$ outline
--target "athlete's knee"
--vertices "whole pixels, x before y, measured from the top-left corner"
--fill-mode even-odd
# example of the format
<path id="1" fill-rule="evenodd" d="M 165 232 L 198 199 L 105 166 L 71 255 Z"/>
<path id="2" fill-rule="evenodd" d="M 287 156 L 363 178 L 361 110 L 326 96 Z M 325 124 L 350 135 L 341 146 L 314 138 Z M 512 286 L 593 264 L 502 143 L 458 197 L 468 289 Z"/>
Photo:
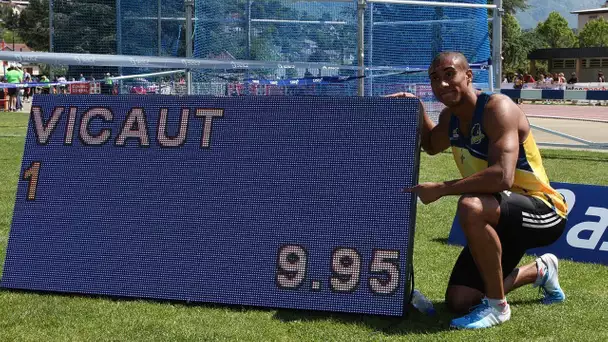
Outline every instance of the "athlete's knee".
<path id="1" fill-rule="evenodd" d="M 483 202 L 479 196 L 471 195 L 462 195 L 459 200 L 457 210 L 458 210 L 458 214 L 462 223 L 465 223 L 472 219 L 478 220 L 482 217 L 483 211 Z"/>
<path id="2" fill-rule="evenodd" d="M 447 306 L 450 311 L 457 313 L 467 313 L 471 307 L 480 303 L 483 296 L 481 292 L 475 289 L 464 286 L 451 285 L 447 288 L 445 296 L 445 301 Z"/>

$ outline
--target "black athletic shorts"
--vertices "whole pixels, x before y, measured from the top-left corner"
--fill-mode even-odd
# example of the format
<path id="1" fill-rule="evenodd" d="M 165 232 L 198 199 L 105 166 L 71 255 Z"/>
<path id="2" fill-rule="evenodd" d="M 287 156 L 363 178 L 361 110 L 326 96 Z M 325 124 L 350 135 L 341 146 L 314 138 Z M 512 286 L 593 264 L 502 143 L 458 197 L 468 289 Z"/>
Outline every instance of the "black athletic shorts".
<path id="1" fill-rule="evenodd" d="M 559 216 L 555 211 L 542 201 L 533 197 L 506 191 L 494 195 L 499 202 L 501 212 L 499 222 L 495 229 L 502 244 L 502 270 L 504 279 L 517 267 L 526 250 L 551 244 L 560 238 L 565 228 L 566 219 Z M 485 288 L 483 280 L 478 270 L 468 247 L 465 247 L 458 258 L 452 272 L 448 285 L 460 285 L 477 289 L 485 294 Z"/>
<path id="2" fill-rule="evenodd" d="M 17 94 L 17 88 L 8 88 L 7 91 L 8 89 L 8 94 L 9 96 L 13 96 Z"/>

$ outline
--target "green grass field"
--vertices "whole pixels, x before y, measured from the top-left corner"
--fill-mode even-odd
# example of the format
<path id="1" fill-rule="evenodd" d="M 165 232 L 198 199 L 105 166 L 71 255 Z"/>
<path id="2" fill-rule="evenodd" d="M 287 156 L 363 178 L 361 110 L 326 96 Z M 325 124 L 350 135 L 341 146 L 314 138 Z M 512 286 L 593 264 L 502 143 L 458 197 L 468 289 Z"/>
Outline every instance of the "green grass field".
<path id="1" fill-rule="evenodd" d="M 508 296 L 512 309 L 512 319 L 503 325 L 480 331 L 456 331 L 448 329 L 451 316 L 443 303 L 443 296 L 450 270 L 461 248 L 445 244 L 455 211 L 457 197 L 443 199 L 429 206 L 419 205 L 416 230 L 414 259 L 417 288 L 433 300 L 439 313 L 436 317 L 427 317 L 414 311 L 404 318 L 396 318 L 304 311 L 165 302 L 145 300 L 131 300 L 0 290 L 0 341 L 130 341 L 134 340 L 157 341 L 398 341 L 608 341 L 608 267 L 564 261 L 560 263 L 561 284 L 568 297 L 565 303 L 549 306 L 540 304 L 538 291 L 529 287 L 520 288 Z M 21 113 L 0 113 L 0 247 L 3 265 L 20 167 L 28 115 Z M 544 162 L 552 181 L 608 185 L 608 153 L 543 150 Z M 457 178 L 458 174 L 450 155 L 444 152 L 434 157 L 423 156 L 421 163 L 421 181 L 436 181 Z M 525 257 L 525 262 L 533 261 L 533 257 Z"/>

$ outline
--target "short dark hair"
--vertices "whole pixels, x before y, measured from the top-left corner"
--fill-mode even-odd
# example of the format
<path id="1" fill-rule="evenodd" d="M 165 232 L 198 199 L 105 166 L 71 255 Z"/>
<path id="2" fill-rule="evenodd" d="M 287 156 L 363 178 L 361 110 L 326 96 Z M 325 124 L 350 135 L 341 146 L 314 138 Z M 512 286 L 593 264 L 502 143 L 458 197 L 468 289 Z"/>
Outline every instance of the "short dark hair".
<path id="1" fill-rule="evenodd" d="M 467 58 L 462 53 L 454 51 L 445 51 L 440 53 L 435 56 L 431 63 L 431 67 L 436 64 L 440 62 L 443 58 L 455 58 L 461 61 L 462 61 L 462 65 L 465 70 L 468 70 L 470 67 Z"/>

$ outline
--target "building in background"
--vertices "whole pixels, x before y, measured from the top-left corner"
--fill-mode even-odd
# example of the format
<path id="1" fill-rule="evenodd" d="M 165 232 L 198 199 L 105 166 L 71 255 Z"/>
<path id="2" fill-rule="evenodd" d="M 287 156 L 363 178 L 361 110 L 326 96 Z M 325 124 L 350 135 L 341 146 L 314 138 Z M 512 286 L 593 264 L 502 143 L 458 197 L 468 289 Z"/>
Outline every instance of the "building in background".
<path id="1" fill-rule="evenodd" d="M 575 11 L 570 12 L 578 15 L 578 31 L 582 30 L 586 23 L 592 20 L 597 20 L 595 19 L 603 18 L 608 21 L 608 1 L 606 1 L 604 5 L 600 8 Z"/>
<path id="2" fill-rule="evenodd" d="M 542 49 L 534 50 L 528 55 L 528 59 L 531 61 L 530 72 L 533 76 L 537 74 L 536 65 L 536 60 L 544 60 L 548 61 L 548 68 L 550 73 L 558 73 L 563 72 L 567 79 L 574 72 L 578 76 L 579 82 L 596 82 L 598 73 L 601 70 L 608 71 L 608 47 L 585 47 L 583 48 L 564 48 Z M 595 20 L 602 18 L 608 21 L 608 0 L 601 8 L 574 11 L 570 13 L 578 14 L 578 31 L 580 32 L 589 21 Z"/>

